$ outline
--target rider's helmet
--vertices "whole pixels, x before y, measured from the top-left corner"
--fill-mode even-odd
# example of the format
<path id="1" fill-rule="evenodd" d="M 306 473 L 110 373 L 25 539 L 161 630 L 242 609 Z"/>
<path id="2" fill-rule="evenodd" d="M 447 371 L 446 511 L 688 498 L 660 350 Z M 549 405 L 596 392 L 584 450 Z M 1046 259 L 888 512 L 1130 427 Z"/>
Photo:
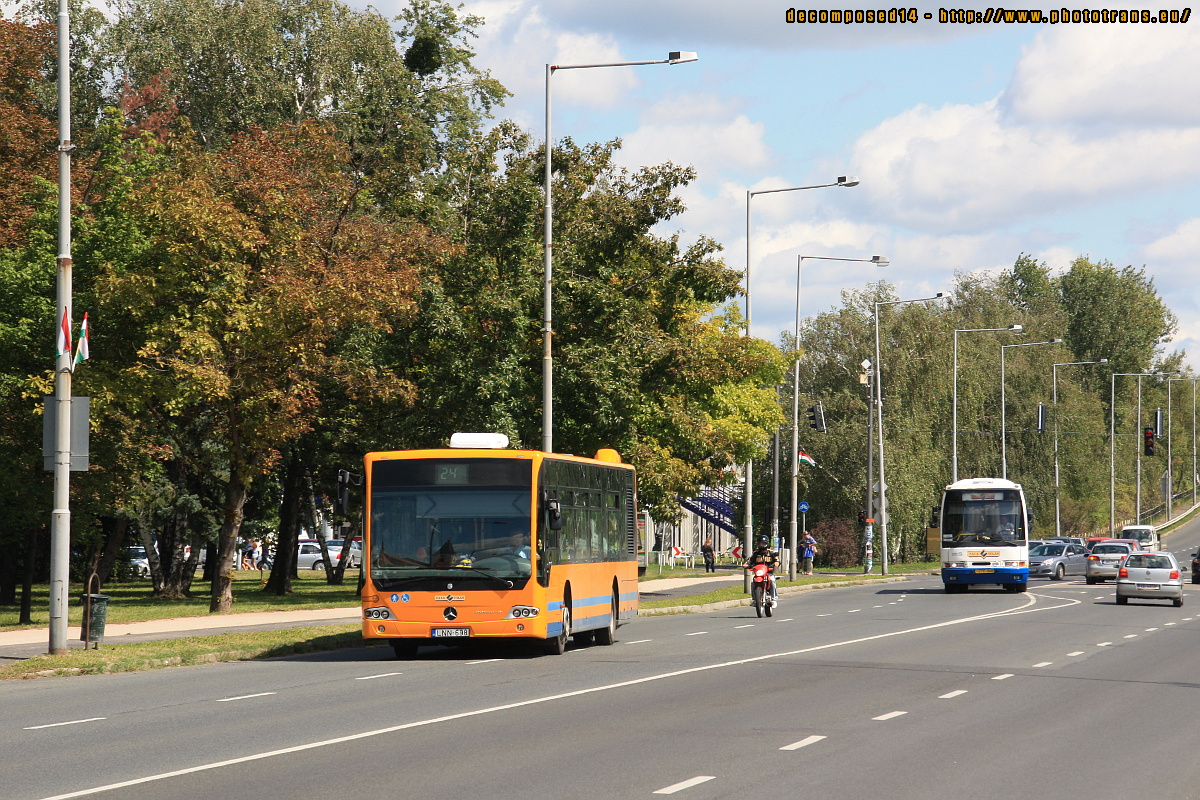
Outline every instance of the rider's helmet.
<path id="1" fill-rule="evenodd" d="M 757 546 L 761 549 L 769 547 L 769 541 L 768 537 L 764 536 L 760 536 L 757 540 Z"/>

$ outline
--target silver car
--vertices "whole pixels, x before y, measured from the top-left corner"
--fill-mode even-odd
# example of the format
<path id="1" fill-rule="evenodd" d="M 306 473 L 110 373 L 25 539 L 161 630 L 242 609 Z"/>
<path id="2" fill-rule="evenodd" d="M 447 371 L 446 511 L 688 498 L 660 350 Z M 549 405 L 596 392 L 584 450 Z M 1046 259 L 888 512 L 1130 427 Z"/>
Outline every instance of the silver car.
<path id="1" fill-rule="evenodd" d="M 1126 604 L 1129 598 L 1171 600 L 1176 608 L 1183 606 L 1183 583 L 1181 577 L 1181 569 L 1174 556 L 1169 552 L 1150 552 L 1139 551 L 1130 553 L 1122 562 L 1118 569 L 1116 581 L 1116 603 Z"/>
<path id="2" fill-rule="evenodd" d="M 1105 541 L 1094 544 L 1087 558 L 1085 573 L 1085 579 L 1087 584 L 1101 583 L 1108 578 L 1115 578 L 1121 561 L 1127 556 L 1134 551 L 1131 544 L 1113 541 Z"/>
<path id="3" fill-rule="evenodd" d="M 1068 575 L 1084 575 L 1086 567 L 1088 553 L 1081 544 L 1074 544 L 1057 541 L 1047 541 L 1030 547 L 1029 556 L 1029 577 L 1047 577 L 1053 580 L 1063 580 Z"/>

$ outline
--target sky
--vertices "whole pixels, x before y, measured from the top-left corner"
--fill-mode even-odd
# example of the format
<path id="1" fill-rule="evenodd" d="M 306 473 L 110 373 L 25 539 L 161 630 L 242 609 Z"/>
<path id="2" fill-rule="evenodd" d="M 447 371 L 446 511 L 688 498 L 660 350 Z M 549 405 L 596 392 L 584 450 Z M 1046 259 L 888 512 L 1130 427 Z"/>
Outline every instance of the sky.
<path id="1" fill-rule="evenodd" d="M 488 70 L 514 94 L 496 113 L 544 138 L 545 66 L 659 60 L 674 50 L 697 52 L 696 63 L 556 71 L 552 80 L 553 138 L 569 136 L 579 143 L 622 139 L 618 162 L 629 168 L 671 162 L 695 167 L 698 179 L 679 193 L 689 209 L 659 230 L 689 242 L 704 234 L 721 243 L 728 266 L 746 268 L 747 192 L 831 183 L 853 175 L 861 184 L 755 195 L 751 201 L 752 334 L 775 342 L 795 324 L 797 256 L 890 259 L 888 268 L 853 261 L 803 260 L 800 312 L 805 318 L 840 305 L 840 291 L 885 278 L 904 300 L 951 290 L 955 272 L 1007 271 L 1022 252 L 1046 263 L 1058 274 L 1078 256 L 1144 269 L 1180 325 L 1165 351 L 1186 350 L 1191 367 L 1200 367 L 1200 37 L 1200 19 L 1179 23 L 970 24 L 939 21 L 940 6 L 915 6 L 917 22 L 788 24 L 788 3 L 744 0 L 466 0 L 460 10 L 486 20 L 473 43 L 478 67 Z M 1187 6 L 1124 4 L 1096 8 L 1181 11 Z M 373 6 L 392 17 L 406 0 L 385 0 Z M 858 0 L 837 8 L 868 9 Z"/>

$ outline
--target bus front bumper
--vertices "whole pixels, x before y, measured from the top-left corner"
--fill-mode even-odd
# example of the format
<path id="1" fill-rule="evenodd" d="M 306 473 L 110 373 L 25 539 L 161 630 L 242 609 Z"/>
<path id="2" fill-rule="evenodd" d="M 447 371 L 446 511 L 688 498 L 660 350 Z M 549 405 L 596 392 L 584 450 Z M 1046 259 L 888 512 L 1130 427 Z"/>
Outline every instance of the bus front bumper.
<path id="1" fill-rule="evenodd" d="M 1028 568 L 980 568 L 943 568 L 941 572 L 942 579 L 945 584 L 995 584 L 1028 583 Z"/>

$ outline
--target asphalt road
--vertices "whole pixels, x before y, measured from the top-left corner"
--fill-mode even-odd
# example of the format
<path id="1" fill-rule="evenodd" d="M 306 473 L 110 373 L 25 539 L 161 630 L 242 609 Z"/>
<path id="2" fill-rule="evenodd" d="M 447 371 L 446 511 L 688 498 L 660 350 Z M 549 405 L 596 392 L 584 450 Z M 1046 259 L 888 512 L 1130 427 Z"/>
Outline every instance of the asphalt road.
<path id="1" fill-rule="evenodd" d="M 1115 606 L 1112 587 L 1036 580 L 1024 596 L 987 589 L 947 596 L 936 577 L 922 576 L 908 582 L 832 589 L 785 597 L 775 619 L 757 619 L 749 608 L 640 619 L 622 629 L 616 646 L 573 647 L 562 657 L 534 657 L 525 650 L 424 649 L 416 661 L 396 662 L 387 648 L 363 648 L 279 659 L 106 676 L 0 682 L 0 796 L 6 800 L 243 798 L 298 800 L 348 795 L 359 800 L 425 798 L 644 798 L 670 793 L 683 798 L 741 798 L 753 794 L 791 798 L 1024 798 L 1197 797 L 1200 728 L 1194 724 L 1200 620 L 1200 587 L 1188 586 L 1184 608 L 1150 602 Z M 1184 561 L 1200 543 L 1200 523 L 1165 541 Z"/>

